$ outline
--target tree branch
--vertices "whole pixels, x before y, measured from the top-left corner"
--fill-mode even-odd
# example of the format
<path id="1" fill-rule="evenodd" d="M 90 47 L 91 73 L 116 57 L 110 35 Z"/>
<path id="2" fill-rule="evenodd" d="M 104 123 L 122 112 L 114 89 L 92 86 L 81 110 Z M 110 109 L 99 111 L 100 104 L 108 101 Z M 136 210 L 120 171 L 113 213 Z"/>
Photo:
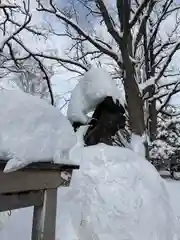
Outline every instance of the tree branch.
<path id="1" fill-rule="evenodd" d="M 117 54 L 111 50 L 103 46 L 103 44 L 99 44 L 101 43 L 97 41 L 87 33 L 79 26 L 73 21 L 68 18 L 62 13 L 60 12 L 56 9 L 56 11 L 53 9 L 48 9 L 42 6 L 44 5 L 40 4 L 40 7 L 36 9 L 39 11 L 46 12 L 55 16 L 59 19 L 63 21 L 73 28 L 78 34 L 82 36 L 87 40 L 94 46 L 101 51 L 107 55 L 111 57 L 117 62 L 120 64 L 122 64 Z"/>

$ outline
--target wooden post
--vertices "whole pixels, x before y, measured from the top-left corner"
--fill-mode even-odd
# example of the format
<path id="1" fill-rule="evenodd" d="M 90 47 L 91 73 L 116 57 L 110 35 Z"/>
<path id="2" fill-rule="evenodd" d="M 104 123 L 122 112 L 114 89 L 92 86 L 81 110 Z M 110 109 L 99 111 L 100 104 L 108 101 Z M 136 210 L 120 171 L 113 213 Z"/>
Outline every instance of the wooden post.
<path id="1" fill-rule="evenodd" d="M 32 233 L 31 240 L 39 240 L 41 239 L 42 231 L 42 222 L 43 206 L 43 202 L 42 204 L 38 206 L 34 206 L 33 219 Z"/>
<path id="2" fill-rule="evenodd" d="M 43 240 L 55 240 L 56 222 L 56 218 L 57 200 L 57 188 L 53 188 L 55 189 L 49 189 L 45 191 L 45 198 L 44 215 L 43 232 L 43 237 L 40 239 Z"/>

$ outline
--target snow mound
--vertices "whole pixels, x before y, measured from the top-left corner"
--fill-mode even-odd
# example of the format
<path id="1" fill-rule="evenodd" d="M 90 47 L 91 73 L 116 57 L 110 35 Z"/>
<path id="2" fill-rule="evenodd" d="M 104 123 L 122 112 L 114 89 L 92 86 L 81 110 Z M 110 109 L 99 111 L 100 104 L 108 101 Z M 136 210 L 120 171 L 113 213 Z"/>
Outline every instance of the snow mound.
<path id="1" fill-rule="evenodd" d="M 89 118 L 88 118 L 87 114 L 95 109 L 97 105 L 101 102 L 108 96 L 112 96 L 115 102 L 116 102 L 117 98 L 123 106 L 123 101 L 121 98 L 121 93 L 118 89 L 115 82 L 109 74 L 108 72 L 101 68 L 91 68 L 90 70 L 86 72 L 82 78 L 80 80 L 72 92 L 71 98 L 68 107 L 67 113 L 68 119 L 72 122 L 80 122 L 84 124 L 88 123 Z"/>
<path id="2" fill-rule="evenodd" d="M 131 139 L 131 144 L 130 142 L 131 148 L 135 153 L 144 158 L 145 158 L 145 144 L 144 146 L 145 140 L 145 134 L 141 136 L 135 135 L 137 134 L 132 134 Z"/>
<path id="3" fill-rule="evenodd" d="M 10 159 L 7 163 L 4 171 L 7 172 L 16 170 L 25 166 L 32 162 L 43 161 L 48 161 L 52 160 L 56 163 L 67 163 L 69 156 L 69 150 L 73 147 L 76 142 L 76 138 L 72 126 L 65 116 L 61 114 L 60 110 L 50 105 L 38 97 L 32 96 L 23 92 L 14 90 L 0 92 L 0 116 L 1 114 L 0 123 L 0 156 L 4 158 Z"/>
<path id="4" fill-rule="evenodd" d="M 159 175 L 155 168 L 146 160 L 142 158 L 132 151 L 128 149 L 119 147 L 108 146 L 104 144 L 99 144 L 95 146 L 80 148 L 75 148 L 70 152 L 73 159 L 81 160 L 81 166 L 80 171 L 73 173 L 72 182 L 71 187 L 61 192 L 60 197 L 63 210 L 67 212 L 72 225 L 76 231 L 77 239 L 83 240 L 86 239 L 91 240 L 95 239 L 100 240 L 115 240 L 119 239 L 126 240 L 172 240 L 174 236 L 174 227 L 171 207 L 169 198 L 164 181 Z M 65 234 L 63 240 L 67 240 Z"/>

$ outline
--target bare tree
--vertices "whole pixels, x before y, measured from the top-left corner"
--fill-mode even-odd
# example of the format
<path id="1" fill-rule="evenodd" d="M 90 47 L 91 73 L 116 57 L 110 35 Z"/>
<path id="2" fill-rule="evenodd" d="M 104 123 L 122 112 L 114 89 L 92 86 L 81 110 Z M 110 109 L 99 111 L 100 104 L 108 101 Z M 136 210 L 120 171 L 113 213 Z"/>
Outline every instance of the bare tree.
<path id="1" fill-rule="evenodd" d="M 33 93 L 34 91 L 41 92 L 41 96 L 46 93 L 47 95 L 47 88 L 51 99 L 51 104 L 54 104 L 54 98 L 51 86 L 50 80 L 50 76 L 47 70 L 46 64 L 32 53 L 25 45 L 21 36 L 21 34 L 25 34 L 27 32 L 31 37 L 35 36 L 41 38 L 47 38 L 46 31 L 31 24 L 32 16 L 30 8 L 30 0 L 26 1 L 20 1 L 16 4 L 11 4 L 7 0 L 7 4 L 0 4 L 1 17 L 0 28 L 0 33 L 2 41 L 0 47 L 0 75 L 1 79 L 10 74 L 14 77 L 13 78 L 17 77 L 16 82 L 24 91 Z M 33 67 L 27 66 L 27 61 L 31 61 Z M 35 68 L 33 69 L 36 65 L 36 71 L 33 71 Z M 37 71 L 39 71 L 39 76 L 37 76 Z M 19 16 L 21 17 L 21 21 L 19 21 Z"/>
<path id="2" fill-rule="evenodd" d="M 140 135 L 148 131 L 152 141 L 156 136 L 157 114 L 160 112 L 165 111 L 165 107 L 168 103 L 168 98 L 179 91 L 179 84 L 176 79 L 173 83 L 164 81 L 163 86 L 160 80 L 165 79 L 172 74 L 179 74 L 171 71 L 170 64 L 175 53 L 179 50 L 180 42 L 178 39 L 179 35 L 179 12 L 180 4 L 176 3 L 172 0 L 159 1 L 151 0 L 134 1 L 126 0 L 117 0 L 115 6 L 113 6 L 113 12 L 103 0 L 81 1 L 76 1 L 83 6 L 87 13 L 86 20 L 90 16 L 95 19 L 95 22 L 103 25 L 110 37 L 110 42 L 100 37 L 95 30 L 86 32 L 83 28 L 78 16 L 76 9 L 71 0 L 70 8 L 66 9 L 58 7 L 53 0 L 49 0 L 49 5 L 45 5 L 39 0 L 37 0 L 39 6 L 38 11 L 54 16 L 57 20 L 64 24 L 65 30 L 63 33 L 58 33 L 52 27 L 52 32 L 57 35 L 69 37 L 73 43 L 71 48 L 67 54 L 68 58 L 62 63 L 70 70 L 72 66 L 77 66 L 86 71 L 91 65 L 91 60 L 96 59 L 99 65 L 101 57 L 108 59 L 115 71 L 123 81 L 129 115 L 130 127 L 133 133 Z M 168 17 L 173 15 L 176 16 L 176 21 L 169 34 L 165 39 L 161 34 L 161 27 Z M 161 107 L 157 109 L 156 102 L 161 101 Z M 92 51 L 87 48 L 90 44 Z M 167 91 L 163 94 L 165 87 Z M 147 111 L 147 116 L 144 115 Z"/>

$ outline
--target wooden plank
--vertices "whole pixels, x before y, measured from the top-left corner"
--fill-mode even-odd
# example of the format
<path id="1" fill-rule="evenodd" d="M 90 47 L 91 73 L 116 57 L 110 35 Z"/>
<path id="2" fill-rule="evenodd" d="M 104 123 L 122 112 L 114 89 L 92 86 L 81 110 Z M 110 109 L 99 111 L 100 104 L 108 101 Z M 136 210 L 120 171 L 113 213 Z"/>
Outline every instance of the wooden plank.
<path id="1" fill-rule="evenodd" d="M 56 219 L 57 201 L 57 189 L 49 189 L 46 191 L 45 204 L 44 220 L 43 229 L 43 235 L 42 240 L 55 240 L 56 223 Z"/>
<path id="2" fill-rule="evenodd" d="M 17 194 L 18 193 L 10 194 L 0 194 L 0 212 L 3 211 L 11 210 L 21 208 L 23 208 L 35 205 L 37 206 L 42 204 L 43 200 L 43 195 L 42 191 L 28 191 L 30 192 L 25 192 Z"/>
<path id="3" fill-rule="evenodd" d="M 32 163 L 20 170 L 22 171 L 33 170 L 33 171 L 36 170 L 50 170 L 55 171 L 59 170 L 59 171 L 79 169 L 79 165 L 75 165 L 75 164 L 69 162 L 68 164 L 56 164 L 54 163 L 50 160 L 45 162 L 40 162 Z M 4 171 L 3 170 L 4 168 L 7 162 L 7 161 L 0 159 L 0 170 Z"/>
<path id="4" fill-rule="evenodd" d="M 24 168 L 24 170 L 29 170 L 31 169 L 36 170 L 34 169 L 40 170 L 38 169 L 43 170 L 49 170 L 53 171 L 53 170 L 57 171 L 57 170 L 61 171 L 68 170 L 73 170 L 81 168 L 78 166 L 80 165 L 70 164 L 71 163 L 67 164 L 57 164 L 50 162 L 36 162 L 38 163 L 33 163 Z"/>
<path id="5" fill-rule="evenodd" d="M 63 179 L 63 174 L 59 171 L 30 171 L 32 172 L 19 171 L 8 173 L 4 173 L 0 171 L 0 193 L 4 193 L 17 192 L 33 190 L 40 190 L 52 188 L 56 188 L 60 186 L 68 186 L 70 182 L 70 178 L 67 182 L 66 179 Z"/>
<path id="6" fill-rule="evenodd" d="M 42 222 L 43 208 L 43 204 L 42 204 L 38 206 L 34 206 L 33 219 L 32 231 L 31 240 L 39 240 L 41 239 L 42 231 L 43 231 L 42 228 Z"/>

